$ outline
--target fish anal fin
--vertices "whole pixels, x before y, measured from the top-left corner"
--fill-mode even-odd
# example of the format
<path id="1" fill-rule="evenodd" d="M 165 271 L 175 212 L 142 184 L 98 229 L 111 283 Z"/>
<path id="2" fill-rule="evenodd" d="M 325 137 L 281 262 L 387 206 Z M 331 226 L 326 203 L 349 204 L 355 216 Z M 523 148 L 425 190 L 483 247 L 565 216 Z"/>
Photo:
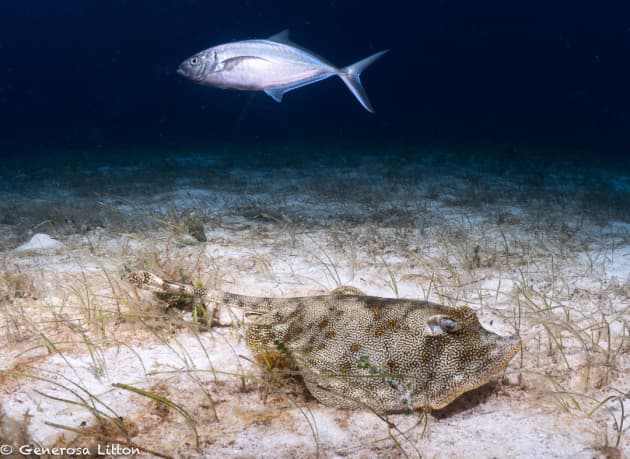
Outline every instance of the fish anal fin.
<path id="1" fill-rule="evenodd" d="M 330 77 L 335 74 L 330 72 L 326 72 L 311 78 L 305 81 L 300 81 L 296 83 L 264 89 L 264 91 L 277 102 L 281 102 L 282 98 L 285 93 L 290 91 L 322 80 Z"/>
<path id="2" fill-rule="evenodd" d="M 282 100 L 284 94 L 287 90 L 283 87 L 277 87 L 275 88 L 269 88 L 264 90 L 265 93 L 271 97 L 277 102 L 280 103 Z"/>

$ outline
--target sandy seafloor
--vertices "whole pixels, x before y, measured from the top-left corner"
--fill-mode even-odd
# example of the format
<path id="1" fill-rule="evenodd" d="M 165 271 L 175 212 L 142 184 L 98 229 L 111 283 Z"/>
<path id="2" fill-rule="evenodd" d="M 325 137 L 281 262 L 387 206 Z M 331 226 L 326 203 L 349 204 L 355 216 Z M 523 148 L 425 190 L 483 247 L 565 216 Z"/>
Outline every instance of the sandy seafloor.
<path id="1" fill-rule="evenodd" d="M 629 457 L 630 446 L 630 164 L 585 162 L 524 152 L 514 157 L 483 151 L 418 148 L 406 155 L 375 151 L 314 151 L 306 160 L 285 147 L 279 152 L 230 153 L 229 149 L 213 148 L 105 162 L 103 152 L 80 160 L 8 165 L 0 179 L 0 399 L 2 444 L 98 449 L 121 444 L 143 449 L 139 456 L 196 457 Z M 264 380 L 243 340 L 243 330 L 236 327 L 204 327 L 194 323 L 190 309 L 171 307 L 121 281 L 123 267 L 149 269 L 170 278 L 256 296 L 299 296 L 324 293 L 341 284 L 356 286 L 371 295 L 409 297 L 474 308 L 484 326 L 501 334 L 520 334 L 524 347 L 497 382 L 463 396 L 447 408 L 423 418 L 420 412 L 379 417 L 368 411 L 349 411 L 325 407 L 306 395 L 298 382 Z M 170 408 L 162 402 L 112 384 L 125 384 L 156 394 L 173 404 Z M 190 220 L 204 223 L 205 243 L 189 234 Z"/>

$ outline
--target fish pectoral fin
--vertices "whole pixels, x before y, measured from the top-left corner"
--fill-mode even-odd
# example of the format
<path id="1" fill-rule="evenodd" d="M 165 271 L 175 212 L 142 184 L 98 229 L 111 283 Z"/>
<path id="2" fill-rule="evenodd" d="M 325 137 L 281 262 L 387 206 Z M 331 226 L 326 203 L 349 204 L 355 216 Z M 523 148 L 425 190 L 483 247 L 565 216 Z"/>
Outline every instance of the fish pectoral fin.
<path id="1" fill-rule="evenodd" d="M 213 71 L 216 72 L 228 71 L 233 69 L 237 66 L 245 62 L 255 60 L 259 60 L 266 61 L 266 59 L 260 57 L 254 56 L 239 56 L 231 58 L 222 61 L 214 67 Z"/>
<path id="2" fill-rule="evenodd" d="M 284 94 L 287 90 L 283 87 L 278 87 L 276 88 L 269 88 L 264 90 L 264 92 L 274 99 L 276 102 L 280 103 L 282 100 Z"/>

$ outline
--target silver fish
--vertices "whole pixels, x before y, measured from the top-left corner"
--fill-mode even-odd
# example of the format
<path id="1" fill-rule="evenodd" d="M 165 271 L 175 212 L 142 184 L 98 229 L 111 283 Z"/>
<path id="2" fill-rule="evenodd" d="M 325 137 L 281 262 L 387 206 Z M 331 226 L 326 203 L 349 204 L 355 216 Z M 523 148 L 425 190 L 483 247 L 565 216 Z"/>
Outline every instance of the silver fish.
<path id="1" fill-rule="evenodd" d="M 340 77 L 364 108 L 370 112 L 375 112 L 360 81 L 360 73 L 389 50 L 380 51 L 345 68 L 338 68 L 322 58 L 290 41 L 288 36 L 289 32 L 285 30 L 267 39 L 246 40 L 219 45 L 199 52 L 182 63 L 178 68 L 178 73 L 200 84 L 219 88 L 258 91 L 262 90 L 275 100 L 280 103 L 285 92 L 335 76 Z"/>

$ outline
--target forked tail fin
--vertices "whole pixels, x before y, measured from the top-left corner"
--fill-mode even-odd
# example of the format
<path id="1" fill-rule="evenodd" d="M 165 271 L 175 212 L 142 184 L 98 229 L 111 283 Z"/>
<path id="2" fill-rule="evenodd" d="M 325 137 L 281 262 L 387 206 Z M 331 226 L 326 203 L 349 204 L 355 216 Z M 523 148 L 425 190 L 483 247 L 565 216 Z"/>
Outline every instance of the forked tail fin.
<path id="1" fill-rule="evenodd" d="M 390 50 L 383 50 L 361 60 L 347 67 L 340 69 L 338 75 L 365 109 L 374 114 L 374 110 L 370 102 L 366 92 L 361 83 L 360 76 L 361 72 L 380 57 Z"/>

